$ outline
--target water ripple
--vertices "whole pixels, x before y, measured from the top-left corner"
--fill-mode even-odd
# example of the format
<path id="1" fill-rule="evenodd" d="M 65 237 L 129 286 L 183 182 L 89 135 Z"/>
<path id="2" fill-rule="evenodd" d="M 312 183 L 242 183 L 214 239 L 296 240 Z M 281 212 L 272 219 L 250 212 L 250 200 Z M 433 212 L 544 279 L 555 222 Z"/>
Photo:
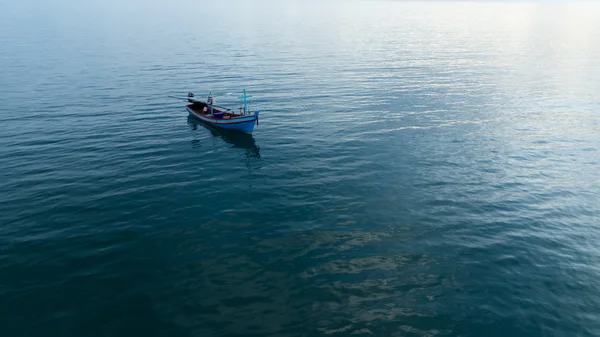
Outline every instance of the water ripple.
<path id="1" fill-rule="evenodd" d="M 190 34 L 190 22 L 181 13 L 206 13 L 205 5 L 184 0 L 171 4 L 127 2 L 63 2 L 32 7 L 22 1 L 0 9 L 0 65 L 0 168 L 0 321 L 6 336 L 310 336 L 333 335 L 422 336 L 599 336 L 600 277 L 598 148 L 600 50 L 592 32 L 598 31 L 598 6 L 591 3 L 549 4 L 362 2 L 335 3 L 214 2 L 210 14 L 192 23 L 199 34 Z M 252 94 L 251 108 L 261 109 L 261 122 L 253 135 L 237 135 L 208 127 L 188 117 L 182 103 L 166 96 L 194 92 L 201 97 L 212 91 L 220 105 L 239 107 L 238 93 L 245 88 Z"/>

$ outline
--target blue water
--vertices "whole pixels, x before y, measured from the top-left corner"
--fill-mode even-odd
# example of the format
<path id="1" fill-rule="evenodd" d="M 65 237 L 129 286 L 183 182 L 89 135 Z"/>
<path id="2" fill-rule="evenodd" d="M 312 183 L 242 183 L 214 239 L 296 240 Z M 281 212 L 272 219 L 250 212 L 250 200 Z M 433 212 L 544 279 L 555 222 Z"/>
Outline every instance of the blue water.
<path id="1" fill-rule="evenodd" d="M 0 1 L 0 336 L 33 336 L 488 336 L 599 336 L 600 330 L 600 6 L 598 2 L 552 3 L 349 1 L 58 1 Z M 217 104 L 239 107 L 238 96 L 245 87 L 253 97 L 249 106 L 263 110 L 253 137 L 225 134 L 189 119 L 181 102 L 166 97 L 192 91 L 202 97 L 212 91 Z"/>

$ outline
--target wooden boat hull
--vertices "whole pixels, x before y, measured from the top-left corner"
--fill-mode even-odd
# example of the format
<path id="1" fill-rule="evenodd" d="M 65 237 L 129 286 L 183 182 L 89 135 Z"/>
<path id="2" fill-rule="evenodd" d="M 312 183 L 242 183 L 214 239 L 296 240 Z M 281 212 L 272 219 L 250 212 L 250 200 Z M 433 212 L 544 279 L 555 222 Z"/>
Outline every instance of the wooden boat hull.
<path id="1" fill-rule="evenodd" d="M 213 126 L 225 129 L 243 132 L 248 133 L 252 133 L 257 122 L 258 114 L 248 115 L 240 115 L 228 114 L 228 118 L 215 118 L 208 114 L 204 114 L 192 108 L 192 105 L 187 105 L 186 109 L 190 115 L 199 120 Z"/>

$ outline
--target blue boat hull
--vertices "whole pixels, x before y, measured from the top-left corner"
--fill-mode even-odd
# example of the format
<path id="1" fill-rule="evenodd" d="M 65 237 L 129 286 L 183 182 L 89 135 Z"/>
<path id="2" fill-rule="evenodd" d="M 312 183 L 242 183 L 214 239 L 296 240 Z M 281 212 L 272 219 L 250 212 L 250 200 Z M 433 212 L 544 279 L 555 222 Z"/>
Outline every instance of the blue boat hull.
<path id="1" fill-rule="evenodd" d="M 198 112 L 193 109 L 188 105 L 186 109 L 189 113 L 193 117 L 210 125 L 221 128 L 230 130 L 243 132 L 248 133 L 252 133 L 257 122 L 258 115 L 257 114 L 242 116 L 238 116 L 230 118 L 231 119 L 214 118 L 209 115 L 205 115 Z"/>

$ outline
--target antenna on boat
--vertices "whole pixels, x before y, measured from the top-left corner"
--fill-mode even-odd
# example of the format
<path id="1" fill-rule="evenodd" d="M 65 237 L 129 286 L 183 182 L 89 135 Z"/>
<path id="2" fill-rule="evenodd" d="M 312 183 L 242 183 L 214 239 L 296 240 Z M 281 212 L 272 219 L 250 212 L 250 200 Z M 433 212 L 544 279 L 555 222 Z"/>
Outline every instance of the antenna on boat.
<path id="1" fill-rule="evenodd" d="M 248 96 L 246 93 L 246 89 L 244 89 L 243 92 L 243 96 L 239 96 L 238 99 L 243 99 L 243 113 L 245 116 L 247 109 L 247 98 L 251 98 L 253 96 Z"/>

